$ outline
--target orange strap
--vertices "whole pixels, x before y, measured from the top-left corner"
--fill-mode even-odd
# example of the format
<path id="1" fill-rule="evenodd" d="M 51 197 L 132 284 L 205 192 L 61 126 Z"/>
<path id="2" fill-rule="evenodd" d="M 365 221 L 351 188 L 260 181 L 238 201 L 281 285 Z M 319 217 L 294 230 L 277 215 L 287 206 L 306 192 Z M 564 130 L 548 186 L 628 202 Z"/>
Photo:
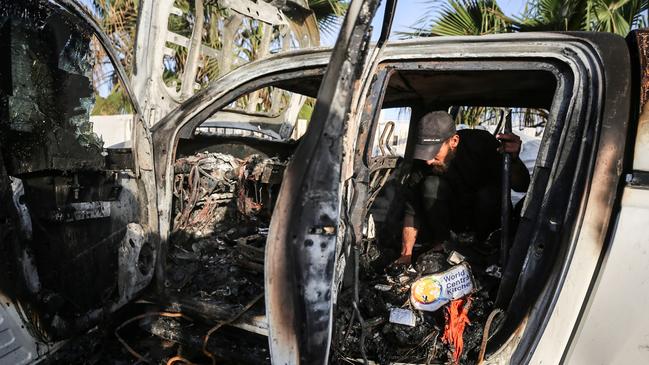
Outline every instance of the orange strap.
<path id="1" fill-rule="evenodd" d="M 451 301 L 447 307 L 445 313 L 446 323 L 442 340 L 453 348 L 453 363 L 457 364 L 460 358 L 463 348 L 463 334 L 465 326 L 470 323 L 468 316 L 468 311 L 472 301 L 472 297 L 468 297 L 465 299 L 459 299 Z"/>

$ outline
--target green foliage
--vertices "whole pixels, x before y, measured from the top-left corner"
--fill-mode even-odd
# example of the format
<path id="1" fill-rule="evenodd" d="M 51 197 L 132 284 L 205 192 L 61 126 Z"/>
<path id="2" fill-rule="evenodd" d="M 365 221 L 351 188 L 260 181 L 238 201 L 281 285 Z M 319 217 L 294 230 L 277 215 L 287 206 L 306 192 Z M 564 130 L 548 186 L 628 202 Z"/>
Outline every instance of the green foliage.
<path id="1" fill-rule="evenodd" d="M 306 0 L 314 16 L 289 12 L 285 13 L 291 25 L 273 26 L 220 7 L 221 2 L 214 0 L 174 0 L 174 7 L 181 10 L 181 15 L 169 14 L 167 26 L 170 31 L 183 37 L 190 39 L 197 23 L 196 8 L 203 8 L 203 22 L 200 34 L 201 45 L 214 51 L 201 53 L 198 62 L 187 62 L 189 52 L 188 48 L 169 42 L 164 45 L 173 51 L 164 57 L 163 81 L 168 86 L 181 93 L 183 80 L 195 83 L 203 87 L 242 64 L 266 57 L 271 53 L 307 45 L 300 40 L 307 38 L 316 43 L 320 32 L 334 33 L 348 6 L 348 0 Z M 90 9 L 97 17 L 101 26 L 113 42 L 118 52 L 118 56 L 127 71 L 132 71 L 134 47 L 135 43 L 139 0 L 89 0 Z M 234 106 L 250 112 L 276 113 L 286 107 L 289 102 L 284 92 L 264 89 L 252 93 L 238 100 Z M 105 100 L 98 97 L 92 113 L 96 115 L 119 114 L 123 103 L 118 85 Z M 95 80 L 116 80 L 113 70 L 102 66 L 106 60 L 105 54 L 98 52 L 95 56 Z M 303 111 L 310 114 L 308 104 Z M 182 98 L 188 97 L 187 92 L 183 91 Z"/>
<path id="2" fill-rule="evenodd" d="M 115 87 L 107 97 L 103 98 L 96 95 L 95 104 L 91 112 L 91 115 L 108 115 L 129 114 L 133 113 L 133 109 L 128 98 L 122 88 Z"/>
<path id="3" fill-rule="evenodd" d="M 470 127 L 474 127 L 491 118 L 496 114 L 496 108 L 486 107 L 472 107 L 462 106 L 457 108 L 454 112 L 452 111 L 452 115 L 455 114 L 455 120 L 456 124 L 464 124 Z"/>
<path id="4" fill-rule="evenodd" d="M 137 25 L 137 12 L 139 4 L 139 0 L 91 0 L 91 10 L 96 14 L 101 27 L 111 40 L 113 45 L 117 51 L 122 64 L 128 73 L 132 70 L 134 44 Z"/>
<path id="5" fill-rule="evenodd" d="M 584 29 L 586 22 L 588 0 L 531 0 L 526 6 L 526 8 L 522 15 L 518 17 L 515 26 L 517 31 L 557 31 L 580 30 Z"/>
<path id="6" fill-rule="evenodd" d="M 589 4 L 589 13 L 587 19 L 587 30 L 610 32 L 625 36 L 631 29 L 643 27 L 647 26 L 647 11 L 649 8 L 649 1 L 641 1 L 623 0 L 619 1 L 593 0 Z"/>
<path id="7" fill-rule="evenodd" d="M 317 20 L 321 32 L 331 35 L 337 32 L 337 26 L 340 20 L 347 10 L 348 2 L 339 0 L 308 0 L 309 7 L 313 12 Z"/>
<path id="8" fill-rule="evenodd" d="M 511 18 L 504 15 L 496 0 L 431 0 L 428 12 L 411 27 L 412 31 L 402 32 L 401 36 L 407 38 L 425 36 L 448 35 L 479 35 L 509 32 L 548 31 L 597 31 L 610 32 L 625 36 L 632 29 L 648 25 L 647 12 L 649 8 L 649 0 L 528 0 L 524 12 Z"/>
<path id="9" fill-rule="evenodd" d="M 298 114 L 298 119 L 304 119 L 308 121 L 311 119 L 312 112 L 315 105 L 315 99 L 309 97 L 305 103 L 303 105 Z"/>
<path id="10" fill-rule="evenodd" d="M 649 0 L 528 0 L 524 11 L 519 15 L 512 18 L 505 16 L 495 0 L 430 0 L 428 12 L 411 27 L 411 31 L 399 33 L 404 38 L 446 35 L 480 35 L 510 32 L 547 31 L 597 31 L 614 33 L 624 36 L 632 29 L 646 26 L 649 7 Z M 496 108 L 475 107 L 459 107 L 456 111 L 456 123 L 472 126 L 494 119 Z M 523 111 L 522 121 L 525 126 L 542 125 L 547 118 L 547 112 L 542 110 L 527 109 Z"/>
<path id="11" fill-rule="evenodd" d="M 445 1 L 433 0 L 424 16 L 411 27 L 412 32 L 398 32 L 403 38 L 418 37 L 459 35 L 481 35 L 507 32 L 511 30 L 512 20 L 506 17 L 495 0 L 451 0 Z"/>

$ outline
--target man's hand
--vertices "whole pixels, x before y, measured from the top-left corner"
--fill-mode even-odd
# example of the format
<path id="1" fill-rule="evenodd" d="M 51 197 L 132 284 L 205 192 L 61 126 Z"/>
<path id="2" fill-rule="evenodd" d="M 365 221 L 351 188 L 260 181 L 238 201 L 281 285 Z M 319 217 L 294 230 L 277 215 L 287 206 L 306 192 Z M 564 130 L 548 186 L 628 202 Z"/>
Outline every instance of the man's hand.
<path id="1" fill-rule="evenodd" d="M 500 134 L 497 134 L 496 137 L 501 143 L 501 145 L 498 150 L 499 152 L 504 153 L 510 153 L 514 159 L 518 159 L 521 148 L 522 143 L 520 138 L 516 134 L 510 133 L 504 133 Z"/>
<path id="2" fill-rule="evenodd" d="M 410 265 L 412 262 L 412 255 L 403 255 L 398 258 L 398 259 L 394 261 L 393 265 Z"/>
<path id="3" fill-rule="evenodd" d="M 529 172 L 527 168 L 519 158 L 519 155 L 521 147 L 521 139 L 516 135 L 512 133 L 497 134 L 496 137 L 502 143 L 498 150 L 500 152 L 511 153 L 513 158 L 512 163 L 511 186 L 512 189 L 517 192 L 525 192 L 529 186 L 530 180 Z"/>

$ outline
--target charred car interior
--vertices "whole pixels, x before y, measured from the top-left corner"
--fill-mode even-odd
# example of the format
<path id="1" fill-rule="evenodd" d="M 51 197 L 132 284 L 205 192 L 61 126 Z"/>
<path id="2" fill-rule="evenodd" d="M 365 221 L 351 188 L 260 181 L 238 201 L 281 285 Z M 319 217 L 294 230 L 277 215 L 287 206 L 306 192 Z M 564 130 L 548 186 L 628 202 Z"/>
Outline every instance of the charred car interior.
<path id="1" fill-rule="evenodd" d="M 345 33 L 333 51 L 322 49 L 289 52 L 244 65 L 220 78 L 154 123 L 140 109 L 113 49 L 94 23 L 74 19 L 82 11 L 64 0 L 65 5 L 5 6 L 0 17 L 0 38 L 7 71 L 1 72 L 0 159 L 0 300 L 0 338 L 8 332 L 20 347 L 0 353 L 0 361 L 57 354 L 52 362 L 72 361 L 70 347 L 65 341 L 106 330 L 115 345 L 101 347 L 122 361 L 206 363 L 397 363 L 420 364 L 459 363 L 524 363 L 532 356 L 576 255 L 588 234 L 595 243 L 605 239 L 621 171 L 631 91 L 629 78 L 604 77 L 612 69 L 629 70 L 628 47 L 621 38 L 608 35 L 533 34 L 524 36 L 417 40 L 369 45 L 367 28 L 377 2 L 353 3 Z M 458 122 L 466 108 L 486 108 L 494 112 L 479 125 L 463 126 L 496 134 L 508 128 L 525 137 L 522 151 L 531 179 L 527 192 L 511 199 L 509 185 L 503 185 L 501 200 L 511 211 L 500 218 L 503 225 L 482 241 L 469 231 L 456 231 L 440 250 L 416 245 L 412 265 L 392 265 L 399 256 L 404 216 L 404 188 L 412 169 L 418 122 L 428 111 L 445 110 Z M 464 294 L 435 309 L 419 309 L 412 298 L 415 286 L 425 277 L 463 275 Z M 110 109 L 102 100 L 117 89 L 121 107 Z M 97 67 L 112 69 L 109 81 L 96 78 Z M 532 113 L 544 114 L 543 122 L 535 125 Z"/>
<path id="2" fill-rule="evenodd" d="M 551 72 L 536 70 L 472 70 L 470 65 L 461 66 L 456 63 L 387 64 L 380 66 L 377 80 L 365 110 L 372 111 L 362 117 L 368 122 L 369 130 L 366 146 L 378 145 L 381 152 L 376 154 L 369 147 L 363 155 L 363 167 L 368 175 L 367 199 L 362 207 L 365 232 L 359 246 L 358 262 L 354 262 L 360 272 L 358 284 L 343 286 L 338 300 L 333 348 L 340 362 L 351 361 L 362 362 L 364 357 L 377 363 L 444 363 L 451 360 L 466 363 L 480 362 L 486 350 L 483 334 L 486 325 L 494 332 L 504 317 L 497 304 L 496 300 L 501 282 L 500 231 L 493 232 L 485 242 L 476 241 L 473 232 L 456 232 L 441 251 L 414 248 L 413 267 L 395 268 L 389 266 L 399 255 L 403 222 L 403 185 L 410 168 L 412 148 L 416 137 L 409 133 L 404 156 L 399 156 L 388 146 L 382 147 L 393 132 L 395 124 L 385 124 L 379 129 L 377 110 L 389 108 L 407 108 L 411 111 L 409 123 L 405 128 L 412 127 L 421 116 L 431 110 L 451 110 L 460 105 L 491 106 L 506 108 L 533 108 L 550 111 L 556 91 L 556 78 Z M 448 322 L 453 315 L 440 310 L 431 312 L 421 311 L 407 327 L 392 315 L 409 302 L 411 285 L 422 276 L 443 272 L 463 262 L 470 265 L 476 289 L 469 300 L 462 302 L 460 310 L 468 320 L 457 359 L 453 354 L 458 349 L 450 346 Z M 517 228 L 524 223 L 517 218 L 524 215 L 523 201 L 519 201 L 517 215 L 512 220 L 511 240 L 517 233 Z M 503 123 L 498 123 L 487 127 L 495 134 Z M 355 313 L 353 304 L 355 295 L 358 299 L 359 312 Z M 465 70 L 447 71 L 456 67 Z M 519 134 L 523 128 L 513 130 Z M 525 80 L 524 84 L 513 80 Z M 535 157 L 537 151 L 529 151 Z M 493 85 L 502 85 L 497 90 Z M 491 218 L 483 215 L 482 220 Z"/>
<path id="3" fill-rule="evenodd" d="M 188 138 L 180 138 L 174 166 L 173 218 L 164 284 L 170 295 L 170 301 L 181 305 L 189 313 L 206 317 L 213 321 L 228 321 L 230 326 L 251 332 L 244 336 L 238 335 L 227 344 L 245 348 L 245 352 L 227 351 L 228 361 L 256 363 L 270 360 L 266 340 L 268 334 L 263 301 L 264 250 L 270 220 L 286 166 L 309 120 L 300 117 L 312 104 L 322 76 L 310 78 L 290 79 L 246 93 L 211 115 L 197 126 Z M 163 318 L 149 326 L 152 333 L 171 340 L 178 338 L 178 327 L 173 327 L 170 322 L 183 326 L 182 319 Z M 225 345 L 212 350 L 222 361 Z"/>
<path id="4" fill-rule="evenodd" d="M 442 311 L 420 316 L 414 330 L 389 321 L 390 310 L 401 306 L 408 301 L 409 287 L 419 276 L 443 271 L 451 267 L 448 255 L 454 253 L 471 265 L 476 286 L 469 312 L 471 324 L 466 328 L 462 363 L 476 361 L 480 355 L 485 323 L 489 322 L 493 332 L 502 323 L 503 315 L 487 320 L 494 310 L 501 282 L 500 245 L 499 232 L 495 232 L 488 242 L 474 242 L 469 232 L 457 232 L 455 240 L 442 252 L 421 253 L 414 268 L 400 272 L 390 272 L 389 265 L 398 255 L 403 215 L 401 183 L 408 172 L 413 133 L 405 145 L 405 156 L 398 156 L 386 143 L 394 126 L 388 124 L 379 129 L 378 111 L 387 108 L 407 108 L 411 110 L 409 124 L 431 109 L 451 109 L 455 106 L 477 105 L 504 108 L 529 108 L 558 111 L 552 104 L 557 95 L 557 76 L 550 70 L 526 69 L 517 64 L 510 70 L 473 69 L 473 65 L 453 63 L 382 64 L 375 81 L 363 117 L 368 126 L 365 143 L 361 144 L 362 165 L 369 175 L 367 199 L 353 209 L 351 215 L 361 215 L 365 229 L 359 249 L 359 304 L 359 314 L 365 321 L 365 329 L 354 315 L 354 285 L 348 274 L 342 274 L 336 306 L 333 362 L 362 361 L 363 351 L 368 359 L 379 363 L 402 362 L 410 363 L 441 362 L 453 359 L 442 341 L 445 320 Z M 265 134 L 244 136 L 252 130 L 244 125 L 236 132 L 234 123 L 228 123 L 234 110 L 225 107 L 200 122 L 188 139 L 179 139 L 177 157 L 174 167 L 173 224 L 167 261 L 165 284 L 185 311 L 220 321 L 231 317 L 230 326 L 264 336 L 268 335 L 263 300 L 263 266 L 266 235 L 284 170 L 299 140 L 277 141 Z M 275 83 L 274 88 L 292 91 L 293 96 L 315 95 L 320 80 L 319 76 L 311 79 L 285 80 Z M 183 320 L 163 318 L 150 325 L 154 333 L 170 340 L 177 339 Z M 265 361 L 269 355 L 265 346 L 263 351 L 247 351 L 242 359 L 228 352 L 239 361 Z M 261 125 L 257 116 L 235 114 L 243 124 Z M 525 222 L 516 216 L 511 235 L 512 240 Z M 379 156 L 373 155 L 371 146 L 378 144 L 383 153 Z M 231 107 L 255 92 L 225 103 Z M 526 212 L 521 200 L 516 213 L 523 218 Z M 494 90 L 493 85 L 502 85 L 502 89 Z M 494 134 L 500 126 L 492 125 Z M 482 90 L 479 85 L 490 85 Z"/>
<path id="5" fill-rule="evenodd" d="M 474 363 L 501 346 L 527 321 L 530 305 L 539 299 L 541 289 L 548 285 L 551 272 L 563 261 L 566 247 L 559 242 L 567 238 L 553 227 L 553 237 L 540 236 L 538 230 L 540 211 L 551 208 L 571 213 L 570 198 L 575 200 L 581 191 L 560 189 L 553 191 L 552 187 L 579 178 L 579 153 L 558 154 L 557 143 L 562 140 L 561 152 L 580 147 L 583 138 L 567 132 L 576 122 L 566 118 L 576 99 L 565 99 L 570 79 L 561 66 L 551 62 L 525 62 L 513 60 L 510 62 L 469 62 L 463 61 L 390 63 L 382 64 L 369 88 L 356 147 L 355 173 L 358 180 L 367 183 L 367 190 L 357 192 L 359 198 L 349 209 L 349 225 L 359 220 L 358 240 L 340 248 L 340 262 L 347 262 L 337 277 L 332 347 L 332 362 L 362 362 L 364 358 L 380 363 L 399 362 L 421 363 L 453 360 L 455 350 L 442 340 L 446 318 L 441 312 L 417 316 L 413 331 L 389 321 L 390 310 L 407 304 L 409 285 L 422 275 L 442 271 L 465 260 L 471 266 L 476 285 L 471 304 L 465 307 L 470 321 L 465 332 L 464 348 L 458 361 Z M 443 253 L 422 253 L 413 270 L 397 273 L 386 271 L 398 248 L 402 215 L 399 192 L 400 179 L 408 173 L 409 149 L 414 134 L 410 132 L 403 157 L 396 155 L 385 143 L 390 137 L 390 126 L 378 127 L 380 110 L 388 108 L 407 108 L 411 111 L 410 124 L 430 109 L 451 109 L 460 105 L 488 106 L 509 109 L 540 109 L 551 115 L 547 125 L 542 126 L 538 157 L 535 150 L 529 166 L 533 181 L 524 200 L 519 201 L 510 236 L 510 252 L 506 265 L 502 268 L 498 232 L 487 242 L 473 242 L 470 235 L 459 232 Z M 236 319 L 234 326 L 267 336 L 267 319 L 258 298 L 251 293 L 246 296 L 257 308 Z M 235 265 L 248 271 L 262 270 L 249 263 L 260 263 L 245 245 L 250 239 L 250 235 L 233 244 L 232 238 L 226 238 L 246 262 Z M 279 157 L 264 163 L 285 165 L 291 154 L 276 151 L 271 155 L 264 153 L 260 158 Z M 543 261 L 525 269 L 523 261 L 531 258 Z M 380 156 L 372 155 L 372 145 L 384 146 Z M 252 230 L 253 236 L 264 233 L 265 223 Z M 240 194 L 239 213 L 249 200 Z M 315 95 L 305 89 L 289 89 L 304 95 Z M 254 245 L 258 254 L 264 248 L 263 240 Z M 261 192 L 273 190 L 262 183 L 256 189 Z M 249 162 L 250 154 L 236 155 Z M 357 281 L 353 279 L 355 269 L 359 271 Z M 491 330 L 487 336 L 483 333 L 485 326 Z M 239 302 L 246 309 L 250 302 Z M 354 261 L 354 251 L 358 251 L 358 260 Z M 215 144 L 211 148 L 223 152 Z M 274 201 L 271 191 L 268 201 Z M 493 132 L 500 127 L 492 126 Z"/>

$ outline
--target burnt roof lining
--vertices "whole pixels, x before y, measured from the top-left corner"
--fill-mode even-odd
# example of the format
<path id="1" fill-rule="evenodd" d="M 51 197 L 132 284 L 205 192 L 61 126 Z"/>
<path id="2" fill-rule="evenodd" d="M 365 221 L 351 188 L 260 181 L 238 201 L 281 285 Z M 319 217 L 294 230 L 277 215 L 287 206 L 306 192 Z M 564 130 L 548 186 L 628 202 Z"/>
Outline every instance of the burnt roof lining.
<path id="1" fill-rule="evenodd" d="M 476 70 L 464 71 L 402 70 L 395 72 L 390 79 L 384 100 L 384 107 L 396 107 L 416 104 L 428 106 L 445 106 L 454 105 L 508 107 L 550 108 L 556 87 L 556 78 L 551 72 L 542 70 Z"/>
<path id="2" fill-rule="evenodd" d="M 556 78 L 550 71 L 540 70 L 468 70 L 462 71 L 402 70 L 394 72 L 389 82 L 384 102 L 384 107 L 398 107 L 416 104 L 430 106 L 464 105 L 469 106 L 517 107 L 539 108 L 549 109 L 556 89 Z M 282 80 L 270 85 L 292 92 L 315 98 L 321 83 L 322 75 Z"/>
<path id="3" fill-rule="evenodd" d="M 318 93 L 324 71 L 322 68 L 322 73 L 316 76 L 304 77 L 283 80 L 273 83 L 267 86 L 274 86 L 287 91 L 303 95 L 314 98 L 316 98 Z"/>

